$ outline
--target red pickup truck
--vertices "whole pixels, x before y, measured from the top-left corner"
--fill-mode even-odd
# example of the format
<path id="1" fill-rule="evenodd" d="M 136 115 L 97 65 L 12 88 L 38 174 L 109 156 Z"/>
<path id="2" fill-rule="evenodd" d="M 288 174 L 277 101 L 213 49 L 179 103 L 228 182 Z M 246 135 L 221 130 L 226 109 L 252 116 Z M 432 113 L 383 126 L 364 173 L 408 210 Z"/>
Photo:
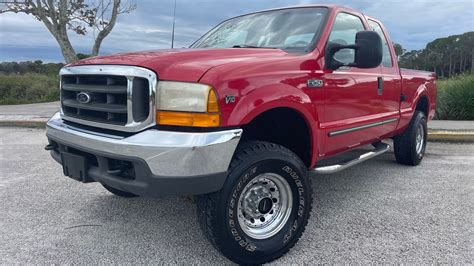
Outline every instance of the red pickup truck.
<path id="1" fill-rule="evenodd" d="M 87 59 L 65 66 L 60 72 L 61 110 L 47 122 L 48 149 L 56 161 L 62 164 L 65 175 L 82 182 L 99 182 L 111 193 L 124 197 L 145 196 L 196 195 L 198 218 L 205 235 L 222 254 L 237 263 L 265 263 L 284 255 L 300 238 L 309 219 L 312 203 L 311 173 L 322 174 L 337 172 L 387 151 L 390 147 L 381 140 L 393 138 L 396 161 L 406 165 L 418 165 L 423 158 L 427 136 L 427 121 L 434 116 L 436 93 L 434 73 L 400 69 L 389 35 L 381 23 L 354 10 L 337 6 L 316 5 L 269 10 L 240 16 L 226 20 L 208 32 L 187 49 L 178 49 L 125 53 Z M 326 159 L 364 145 L 373 144 L 373 150 L 329 164 L 321 163 Z"/>

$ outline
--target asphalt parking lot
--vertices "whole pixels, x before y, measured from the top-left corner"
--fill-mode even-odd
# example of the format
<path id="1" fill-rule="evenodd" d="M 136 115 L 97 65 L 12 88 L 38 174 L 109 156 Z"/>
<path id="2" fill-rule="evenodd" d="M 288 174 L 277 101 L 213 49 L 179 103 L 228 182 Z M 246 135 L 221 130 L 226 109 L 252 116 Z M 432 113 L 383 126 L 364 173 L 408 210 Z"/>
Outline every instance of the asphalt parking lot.
<path id="1" fill-rule="evenodd" d="M 206 241 L 197 224 L 195 205 L 187 198 L 151 199 L 139 198 L 127 199 L 115 197 L 96 183 L 85 185 L 63 176 L 61 168 L 43 149 L 47 142 L 42 129 L 12 128 L 0 128 L 0 264 L 85 264 L 94 263 L 147 264 L 170 263 L 216 264 L 229 263 Z M 312 216 L 302 239 L 288 254 L 275 263 L 281 264 L 294 263 L 424 263 L 472 264 L 474 260 L 474 144 L 428 143 L 426 158 L 418 168 L 397 165 L 391 152 L 340 173 L 326 176 L 314 176 L 314 204 Z"/>

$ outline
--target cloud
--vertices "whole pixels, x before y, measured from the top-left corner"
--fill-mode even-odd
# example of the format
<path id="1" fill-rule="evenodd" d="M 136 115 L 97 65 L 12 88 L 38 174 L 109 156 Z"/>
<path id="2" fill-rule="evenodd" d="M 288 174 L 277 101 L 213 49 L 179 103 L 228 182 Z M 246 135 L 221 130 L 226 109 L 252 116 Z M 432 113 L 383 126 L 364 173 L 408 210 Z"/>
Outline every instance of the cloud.
<path id="1" fill-rule="evenodd" d="M 400 43 L 408 50 L 424 48 L 427 42 L 433 39 L 474 30 L 474 1 L 470 0 L 447 1 L 433 0 L 413 0 L 409 1 L 391 0 L 378 1 L 366 0 L 355 1 L 341 0 L 331 0 L 330 3 L 348 6 L 382 21 L 389 31 L 393 41 Z M 101 50 L 101 54 L 107 54 L 125 51 L 169 48 L 171 44 L 171 32 L 173 17 L 173 0 L 136 0 L 137 8 L 134 12 L 120 17 L 112 33 L 104 40 Z M 311 4 L 313 0 L 283 0 L 261 1 L 235 0 L 231 1 L 213 0 L 195 0 L 191 1 L 177 0 L 175 47 L 187 47 L 202 35 L 222 20 L 238 15 L 260 10 L 287 6 Z M 45 27 L 31 16 L 20 14 L 5 13 L 0 15 L 0 61 L 17 60 L 31 60 L 40 59 L 46 61 L 62 61 L 62 57 L 57 43 Z M 70 38 L 77 52 L 89 53 L 93 42 L 93 35 L 81 36 L 71 33 Z"/>

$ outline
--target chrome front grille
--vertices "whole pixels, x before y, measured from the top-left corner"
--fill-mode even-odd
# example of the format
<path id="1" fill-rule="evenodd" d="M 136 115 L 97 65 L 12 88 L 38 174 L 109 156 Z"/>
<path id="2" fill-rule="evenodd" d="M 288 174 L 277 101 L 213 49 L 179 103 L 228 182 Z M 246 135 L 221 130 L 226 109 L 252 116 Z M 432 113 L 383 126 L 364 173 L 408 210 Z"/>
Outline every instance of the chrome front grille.
<path id="1" fill-rule="evenodd" d="M 96 127 L 125 131 L 137 131 L 154 124 L 155 119 L 154 104 L 155 100 L 156 76 L 152 71 L 142 68 L 130 66 L 98 66 L 93 65 L 89 66 L 80 66 L 63 68 L 60 73 L 61 77 L 61 104 L 62 110 L 61 114 L 63 119 L 78 123 Z"/>
<path id="2" fill-rule="evenodd" d="M 88 75 L 64 75 L 62 78 L 62 103 L 63 113 L 68 116 L 81 119 L 113 124 L 125 126 L 127 122 L 127 78 L 122 76 Z"/>

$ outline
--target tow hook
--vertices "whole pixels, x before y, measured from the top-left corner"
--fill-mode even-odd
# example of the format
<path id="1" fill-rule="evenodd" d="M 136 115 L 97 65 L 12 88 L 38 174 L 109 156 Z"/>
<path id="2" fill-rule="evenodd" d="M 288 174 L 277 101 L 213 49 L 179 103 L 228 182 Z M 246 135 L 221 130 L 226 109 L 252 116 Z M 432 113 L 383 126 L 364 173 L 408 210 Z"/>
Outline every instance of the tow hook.
<path id="1" fill-rule="evenodd" d="M 56 150 L 58 147 L 59 146 L 55 143 L 50 143 L 43 148 L 48 151 L 52 150 Z"/>

